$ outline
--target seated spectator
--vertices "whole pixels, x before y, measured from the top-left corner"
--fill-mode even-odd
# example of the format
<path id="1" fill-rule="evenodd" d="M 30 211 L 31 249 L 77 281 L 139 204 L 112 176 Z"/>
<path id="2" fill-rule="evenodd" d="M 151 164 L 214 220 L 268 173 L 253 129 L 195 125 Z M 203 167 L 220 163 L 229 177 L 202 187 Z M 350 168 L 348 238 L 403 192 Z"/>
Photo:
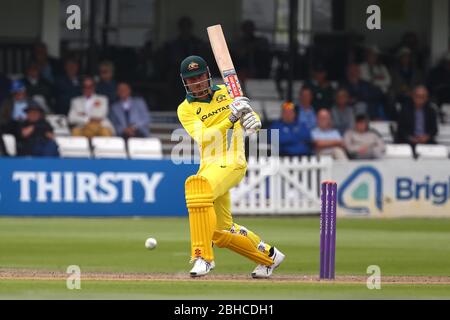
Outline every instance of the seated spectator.
<path id="1" fill-rule="evenodd" d="M 280 156 L 302 156 L 311 154 L 311 138 L 309 129 L 303 124 L 296 121 L 295 106 L 289 102 L 285 102 L 282 107 L 282 116 L 281 120 L 273 122 L 270 128 L 271 130 L 275 129 L 279 130 L 279 152 Z"/>
<path id="2" fill-rule="evenodd" d="M 49 83 L 53 83 L 55 79 L 55 76 L 59 74 L 60 70 L 59 63 L 57 59 L 49 56 L 48 53 L 46 43 L 39 42 L 34 45 L 32 59 L 37 65 L 40 72 L 40 77 L 48 81 Z"/>
<path id="3" fill-rule="evenodd" d="M 250 20 L 245 20 L 241 26 L 241 32 L 242 34 L 237 43 L 233 44 L 233 50 L 236 63 L 236 69 L 239 70 L 239 76 L 242 82 L 249 78 L 268 78 L 270 75 L 272 55 L 270 49 L 269 41 L 265 37 L 255 35 L 255 26 L 254 22 Z"/>
<path id="4" fill-rule="evenodd" d="M 414 148 L 416 144 L 434 144 L 438 130 L 437 123 L 437 116 L 436 107 L 430 103 L 428 91 L 426 87 L 421 85 L 414 88 L 411 102 L 403 104 L 399 116 L 397 126 L 397 143 L 410 143 Z"/>
<path id="5" fill-rule="evenodd" d="M 338 130 L 337 130 L 332 127 L 332 123 L 331 116 L 329 111 L 325 109 L 320 109 L 317 115 L 317 120 L 318 126 L 311 131 L 311 136 L 315 147 L 316 155 L 331 155 L 335 159 L 340 160 L 344 160 L 348 159 L 346 154 L 343 148 L 344 146 L 343 140 L 341 135 Z"/>
<path id="6" fill-rule="evenodd" d="M 353 128 L 354 124 L 354 115 L 353 108 L 349 104 L 349 95 L 346 89 L 342 88 L 336 92 L 335 101 L 335 106 L 331 110 L 332 121 L 335 127 L 340 133 L 342 135 L 349 129 Z"/>
<path id="7" fill-rule="evenodd" d="M 402 47 L 397 54 L 397 61 L 395 65 L 392 70 L 392 95 L 394 100 L 399 102 L 404 103 L 411 98 L 411 94 L 414 87 L 422 83 L 423 79 L 423 75 L 419 69 L 415 65 L 412 59 L 411 53 L 410 49 L 406 47 Z"/>
<path id="8" fill-rule="evenodd" d="M 444 103 L 450 103 L 450 52 L 448 52 L 439 64 L 430 70 L 428 77 L 427 85 L 430 90 L 432 98 L 437 102 L 439 106 Z"/>
<path id="9" fill-rule="evenodd" d="M 355 121 L 355 127 L 345 132 L 344 137 L 344 142 L 345 148 L 351 159 L 377 159 L 382 157 L 385 149 L 384 142 L 378 133 L 369 130 L 369 121 L 366 115 L 357 115 Z"/>
<path id="10" fill-rule="evenodd" d="M 27 92 L 30 97 L 39 96 L 44 99 L 45 106 L 41 106 L 45 111 L 49 112 L 49 110 L 45 110 L 45 107 L 53 106 L 53 101 L 52 88 L 50 82 L 40 76 L 39 68 L 37 63 L 31 63 L 28 67 L 26 71 L 26 76 L 22 80 L 26 87 Z"/>
<path id="11" fill-rule="evenodd" d="M 83 95 L 79 97 L 72 99 L 68 119 L 70 125 L 75 126 L 72 130 L 72 135 L 77 136 L 85 136 L 90 138 L 96 136 L 113 136 L 113 129 L 108 117 L 108 103 L 106 97 L 95 93 L 95 81 L 90 77 L 86 77 L 83 81 Z"/>
<path id="12" fill-rule="evenodd" d="M 308 81 L 305 85 L 311 88 L 313 95 L 313 100 L 312 104 L 317 107 L 329 109 L 333 106 L 334 93 L 334 89 L 331 85 L 327 78 L 327 72 L 324 66 L 320 64 L 314 66 L 312 73 L 312 80 Z"/>
<path id="13" fill-rule="evenodd" d="M 45 120 L 44 111 L 37 103 L 32 103 L 25 109 L 26 115 L 26 120 L 20 124 L 17 133 L 16 131 L 17 151 L 18 156 L 30 156 L 53 157 L 58 157 L 59 155 L 58 147 L 55 141 L 52 126 Z"/>
<path id="14" fill-rule="evenodd" d="M 366 49 L 366 61 L 360 65 L 361 73 L 361 79 L 366 81 L 377 87 L 385 94 L 387 93 L 391 85 L 391 78 L 388 70 L 384 64 L 383 65 L 379 59 L 380 50 L 376 46 L 372 46 Z"/>
<path id="15" fill-rule="evenodd" d="M 131 89 L 128 83 L 123 82 L 118 84 L 117 93 L 119 100 L 112 105 L 110 113 L 110 118 L 117 135 L 120 135 L 125 138 L 136 137 L 148 137 L 149 135 L 150 114 L 146 102 L 141 98 L 131 96 Z"/>
<path id="16" fill-rule="evenodd" d="M 55 86 L 56 99 L 55 112 L 59 114 L 67 115 L 70 107 L 71 100 L 76 97 L 81 95 L 81 91 L 79 75 L 79 65 L 77 61 L 72 59 L 65 60 L 64 69 L 65 72 L 63 76 L 59 77 L 56 81 Z"/>
<path id="17" fill-rule="evenodd" d="M 100 79 L 96 86 L 96 90 L 98 94 L 106 96 L 108 98 L 108 102 L 110 106 L 117 100 L 117 84 L 114 78 L 114 66 L 112 62 L 108 61 L 103 61 L 105 62 L 100 63 L 99 70 L 99 77 Z"/>
<path id="18" fill-rule="evenodd" d="M 356 114 L 365 113 L 369 115 L 370 119 L 385 119 L 384 104 L 384 97 L 381 91 L 366 81 L 361 79 L 360 74 L 360 67 L 356 64 L 352 63 L 347 68 L 347 77 L 341 86 L 347 89 L 350 95 L 350 103 L 353 107 Z"/>
<path id="19" fill-rule="evenodd" d="M 300 89 L 299 96 L 299 103 L 297 106 L 298 122 L 303 125 L 310 130 L 316 127 L 316 119 L 315 110 L 312 104 L 313 98 L 313 93 L 311 88 L 305 86 Z"/>
<path id="20" fill-rule="evenodd" d="M 26 115 L 25 110 L 29 105 L 33 101 L 28 98 L 26 88 L 24 83 L 20 80 L 16 80 L 12 82 L 10 90 L 11 94 L 10 98 L 5 100 L 0 109 L 0 126 L 5 133 L 9 133 L 14 134 L 17 129 L 18 124 L 26 119 Z"/>

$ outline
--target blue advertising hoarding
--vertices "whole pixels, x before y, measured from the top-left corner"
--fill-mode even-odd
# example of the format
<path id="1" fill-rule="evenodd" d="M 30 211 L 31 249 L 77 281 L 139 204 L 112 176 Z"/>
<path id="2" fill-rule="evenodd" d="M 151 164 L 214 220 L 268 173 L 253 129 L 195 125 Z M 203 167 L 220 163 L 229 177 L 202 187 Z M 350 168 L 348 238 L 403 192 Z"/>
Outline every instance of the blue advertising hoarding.
<path id="1" fill-rule="evenodd" d="M 85 159 L 2 158 L 0 162 L 0 215 L 14 215 L 103 216 L 158 216 L 167 215 L 178 216 L 187 214 L 184 196 L 184 183 L 187 177 L 196 173 L 198 165 L 183 164 L 177 165 L 169 160 L 113 160 L 105 159 L 99 160 Z"/>

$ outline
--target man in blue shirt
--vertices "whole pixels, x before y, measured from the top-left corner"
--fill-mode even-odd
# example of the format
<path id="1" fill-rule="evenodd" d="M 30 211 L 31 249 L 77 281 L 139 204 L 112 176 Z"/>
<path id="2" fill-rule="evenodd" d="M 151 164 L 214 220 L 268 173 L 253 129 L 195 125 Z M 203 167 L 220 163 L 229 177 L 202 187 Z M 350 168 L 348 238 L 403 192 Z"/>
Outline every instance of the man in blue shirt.
<path id="1" fill-rule="evenodd" d="M 296 117 L 295 106 L 290 102 L 285 102 L 282 107 L 282 119 L 278 121 L 273 122 L 270 128 L 271 130 L 275 129 L 279 130 L 279 150 L 280 156 L 303 156 L 312 154 L 310 145 L 311 141 L 310 131 L 305 125 L 296 121 Z"/>
<path id="2" fill-rule="evenodd" d="M 317 120 L 318 126 L 312 130 L 311 135 L 314 143 L 315 149 L 317 155 L 328 155 L 332 156 L 335 160 L 344 160 L 348 159 L 347 155 L 344 149 L 344 144 L 343 139 L 341 135 L 337 129 L 333 128 L 332 120 L 329 111 L 325 109 L 320 109 L 317 115 Z"/>
<path id="3" fill-rule="evenodd" d="M 311 131 L 316 125 L 316 119 L 315 110 L 312 104 L 313 98 L 313 92 L 311 88 L 305 86 L 300 89 L 299 96 L 299 103 L 297 107 L 298 119 L 299 123 L 306 126 Z"/>

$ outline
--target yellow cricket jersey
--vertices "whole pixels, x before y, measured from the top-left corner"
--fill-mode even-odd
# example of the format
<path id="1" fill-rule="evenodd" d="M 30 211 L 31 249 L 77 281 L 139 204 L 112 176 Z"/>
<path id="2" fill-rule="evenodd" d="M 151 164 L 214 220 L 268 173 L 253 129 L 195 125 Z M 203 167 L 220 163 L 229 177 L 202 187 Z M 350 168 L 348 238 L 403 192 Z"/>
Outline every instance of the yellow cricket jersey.
<path id="1" fill-rule="evenodd" d="M 188 96 L 179 106 L 177 112 L 179 120 L 184 128 L 188 133 L 197 143 L 200 149 L 201 161 L 200 167 L 208 162 L 220 160 L 227 164 L 233 164 L 246 165 L 245 157 L 244 138 L 244 131 L 239 121 L 233 124 L 229 119 L 231 112 L 228 106 L 233 100 L 229 95 L 224 85 L 213 86 L 213 95 L 211 101 L 202 101 Z"/>

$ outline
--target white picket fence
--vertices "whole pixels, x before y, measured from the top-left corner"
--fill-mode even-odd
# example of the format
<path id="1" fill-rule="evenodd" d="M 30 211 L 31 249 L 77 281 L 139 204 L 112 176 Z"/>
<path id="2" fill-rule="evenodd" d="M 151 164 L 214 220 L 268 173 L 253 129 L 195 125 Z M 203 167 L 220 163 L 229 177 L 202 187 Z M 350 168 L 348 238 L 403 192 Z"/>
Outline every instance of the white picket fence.
<path id="1" fill-rule="evenodd" d="M 239 185 L 231 190 L 231 194 L 233 213 L 249 215 L 260 214 L 311 214 L 320 212 L 320 182 L 331 178 L 332 159 L 329 157 L 317 157 L 287 158 L 270 157 L 256 159 L 250 158 L 248 162 L 248 167 L 246 176 Z"/>

